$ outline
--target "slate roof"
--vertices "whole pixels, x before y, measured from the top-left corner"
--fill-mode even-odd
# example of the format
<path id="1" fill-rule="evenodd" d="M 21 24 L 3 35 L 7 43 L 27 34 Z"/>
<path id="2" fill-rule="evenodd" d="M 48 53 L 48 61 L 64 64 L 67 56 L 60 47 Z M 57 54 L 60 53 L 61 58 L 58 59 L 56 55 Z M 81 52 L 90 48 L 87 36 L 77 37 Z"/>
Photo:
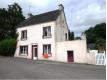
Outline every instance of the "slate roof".
<path id="1" fill-rule="evenodd" d="M 17 26 L 20 27 L 28 26 L 32 25 L 46 22 L 55 21 L 59 15 L 60 11 L 61 10 L 56 10 L 52 11 L 41 14 L 33 16 L 27 19 Z"/>

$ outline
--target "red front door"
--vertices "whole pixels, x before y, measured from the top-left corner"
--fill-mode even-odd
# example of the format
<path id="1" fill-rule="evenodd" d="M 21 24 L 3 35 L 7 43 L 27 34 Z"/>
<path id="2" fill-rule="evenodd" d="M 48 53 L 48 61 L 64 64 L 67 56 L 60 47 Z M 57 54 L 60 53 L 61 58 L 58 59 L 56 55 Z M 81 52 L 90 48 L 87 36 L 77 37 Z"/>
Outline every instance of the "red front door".
<path id="1" fill-rule="evenodd" d="M 68 58 L 68 62 L 73 63 L 74 62 L 74 58 L 73 51 L 67 51 Z"/>

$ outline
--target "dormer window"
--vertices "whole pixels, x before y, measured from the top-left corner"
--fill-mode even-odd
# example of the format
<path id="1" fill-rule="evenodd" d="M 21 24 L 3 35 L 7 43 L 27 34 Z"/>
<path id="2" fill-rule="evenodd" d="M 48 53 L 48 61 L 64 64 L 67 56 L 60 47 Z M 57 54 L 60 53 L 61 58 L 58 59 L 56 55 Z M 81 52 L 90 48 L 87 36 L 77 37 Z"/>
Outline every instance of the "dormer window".
<path id="1" fill-rule="evenodd" d="M 47 26 L 49 27 L 43 27 L 43 38 L 50 38 L 51 36 L 51 26 Z"/>
<path id="2" fill-rule="evenodd" d="M 27 38 L 27 30 L 23 30 L 21 33 L 21 40 L 26 40 Z"/>

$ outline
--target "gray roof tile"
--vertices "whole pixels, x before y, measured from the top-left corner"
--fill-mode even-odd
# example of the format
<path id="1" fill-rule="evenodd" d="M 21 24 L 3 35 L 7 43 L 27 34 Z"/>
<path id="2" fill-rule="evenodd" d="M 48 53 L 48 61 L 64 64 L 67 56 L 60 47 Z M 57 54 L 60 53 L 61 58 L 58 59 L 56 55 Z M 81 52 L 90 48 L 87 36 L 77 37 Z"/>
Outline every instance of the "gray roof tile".
<path id="1" fill-rule="evenodd" d="M 32 25 L 46 22 L 55 21 L 59 15 L 60 11 L 61 10 L 56 10 L 52 11 L 41 14 L 33 16 L 27 19 L 17 26 L 20 27 L 28 26 Z"/>

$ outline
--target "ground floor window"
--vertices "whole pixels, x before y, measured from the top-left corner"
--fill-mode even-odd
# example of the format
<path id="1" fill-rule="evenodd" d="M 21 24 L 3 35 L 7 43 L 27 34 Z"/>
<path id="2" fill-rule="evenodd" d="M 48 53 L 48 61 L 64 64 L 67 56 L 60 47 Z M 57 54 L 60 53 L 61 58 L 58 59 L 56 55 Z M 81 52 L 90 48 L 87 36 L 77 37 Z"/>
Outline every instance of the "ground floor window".
<path id="1" fill-rule="evenodd" d="M 51 44 L 46 44 L 48 45 L 43 45 L 43 54 L 51 54 Z"/>
<path id="2" fill-rule="evenodd" d="M 25 46 L 20 46 L 20 54 L 28 54 L 28 46 L 27 45 Z"/>

